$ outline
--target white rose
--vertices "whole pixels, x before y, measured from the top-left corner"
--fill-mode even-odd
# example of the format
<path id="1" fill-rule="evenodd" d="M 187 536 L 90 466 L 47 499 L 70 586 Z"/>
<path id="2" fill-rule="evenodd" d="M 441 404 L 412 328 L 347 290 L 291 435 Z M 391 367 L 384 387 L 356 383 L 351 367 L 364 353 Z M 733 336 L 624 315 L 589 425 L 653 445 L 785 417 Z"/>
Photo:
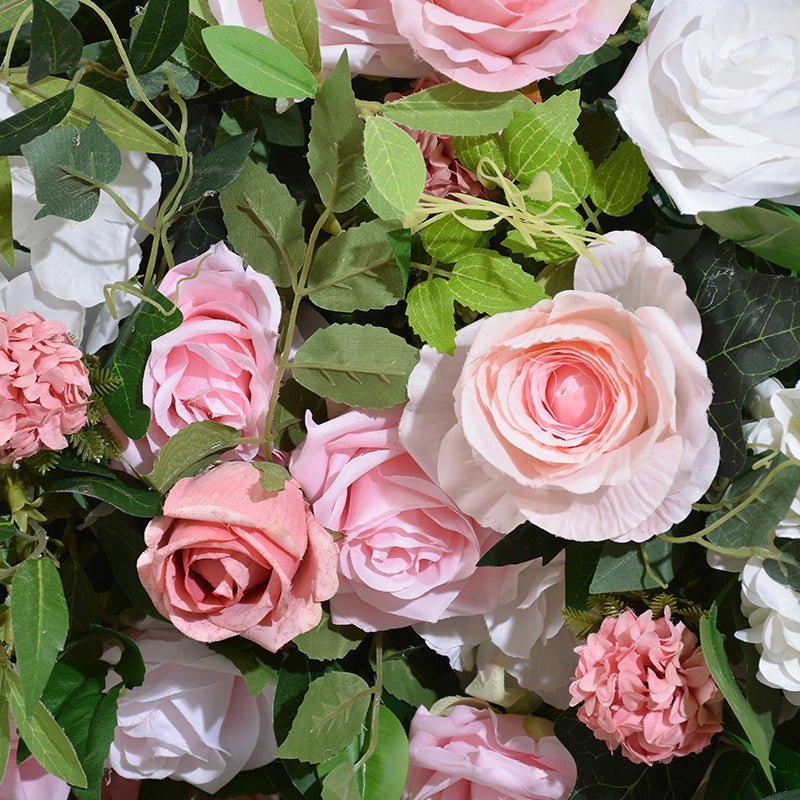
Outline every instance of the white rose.
<path id="1" fill-rule="evenodd" d="M 800 121 L 800 15 L 797 3 L 790 0 L 704 0 L 654 0 L 648 22 L 648 33 L 618 85 L 610 93 L 618 103 L 617 116 L 624 129 L 641 149 L 649 167 L 683 213 L 693 214 L 752 205 L 764 197 L 792 204 L 800 203 L 800 142 L 796 136 Z"/>

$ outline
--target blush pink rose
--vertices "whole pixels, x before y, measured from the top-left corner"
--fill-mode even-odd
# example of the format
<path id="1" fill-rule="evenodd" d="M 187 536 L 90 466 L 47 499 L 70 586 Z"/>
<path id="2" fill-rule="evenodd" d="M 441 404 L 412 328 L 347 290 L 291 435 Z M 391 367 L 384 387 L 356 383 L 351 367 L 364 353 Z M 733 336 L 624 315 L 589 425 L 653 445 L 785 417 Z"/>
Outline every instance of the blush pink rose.
<path id="1" fill-rule="evenodd" d="M 10 751 L 4 775 L 0 784 L 0 798 L 11 800 L 66 800 L 70 792 L 70 786 L 63 780 L 46 771 L 32 755 L 17 765 L 17 754 L 19 739 L 13 720 L 9 718 L 12 735 Z"/>
<path id="2" fill-rule="evenodd" d="M 520 566 L 475 568 L 478 560 L 500 537 L 456 509 L 452 502 L 427 476 L 400 444 L 398 425 L 402 409 L 397 407 L 380 412 L 353 410 L 317 426 L 308 418 L 308 437 L 292 456 L 289 469 L 311 502 L 315 515 L 323 525 L 344 535 L 339 542 L 339 591 L 331 600 L 331 612 L 335 623 L 352 623 L 365 630 L 396 628 L 422 621 L 433 622 L 448 617 L 482 613 L 515 596 Z"/>
<path id="3" fill-rule="evenodd" d="M 170 437 L 194 421 L 211 420 L 236 428 L 245 437 L 262 437 L 277 369 L 275 355 L 281 311 L 280 300 L 272 280 L 244 264 L 241 258 L 219 242 L 202 256 L 174 267 L 167 274 L 159 287 L 161 293 L 178 304 L 184 319 L 177 328 L 153 341 L 143 380 L 143 401 L 152 410 L 151 422 L 145 437 L 137 442 L 120 435 L 123 458 L 131 468 L 144 472 L 150 470 L 157 454 Z M 252 459 L 264 453 L 262 444 L 241 444 L 235 452 L 241 459 Z"/>
<path id="4" fill-rule="evenodd" d="M 700 318 L 672 264 L 642 237 L 632 232 L 613 232 L 591 250 L 603 271 L 584 256 L 577 260 L 574 291 L 564 291 L 525 310 L 498 314 L 459 330 L 454 358 L 425 347 L 409 381 L 409 402 L 400 425 L 402 441 L 411 454 L 466 514 L 499 531 L 509 532 L 526 518 L 557 536 L 577 540 L 645 541 L 686 517 L 710 484 L 719 462 L 719 444 L 706 416 L 712 393 L 704 361 L 695 353 L 701 336 Z"/>
<path id="5" fill-rule="evenodd" d="M 620 25 L 630 9 L 630 0 L 474 0 L 391 0 L 398 30 L 409 40 L 418 56 L 428 62 L 433 68 L 464 85 L 479 90 L 500 92 L 519 88 L 540 79 L 560 72 L 580 55 L 596 51 Z"/>
<path id="6" fill-rule="evenodd" d="M 260 485 L 260 471 L 250 463 L 228 461 L 199 476 L 179 480 L 166 497 L 163 516 L 150 521 L 145 532 L 146 549 L 136 562 L 140 579 L 158 611 L 187 636 L 208 643 L 240 635 L 273 652 L 298 635 L 314 627 L 321 618 L 320 603 L 335 594 L 338 582 L 336 572 L 337 550 L 331 536 L 313 516 L 297 484 L 288 480 L 283 490 L 270 493 Z"/>
<path id="7" fill-rule="evenodd" d="M 446 716 L 432 716 L 424 707 L 420 707 L 412 720 L 409 735 L 410 764 L 402 800 L 453 800 L 501 798 L 505 800 L 567 800 L 576 782 L 577 770 L 574 760 L 562 743 L 554 735 L 535 738 L 526 731 L 524 726 L 525 716 L 516 714 L 497 714 L 489 708 L 479 709 L 464 705 L 455 705 Z"/>
<path id="8" fill-rule="evenodd" d="M 36 312 L 24 311 L 12 316 L 0 310 L 0 463 L 10 463 L 33 455 L 42 450 L 62 450 L 68 443 L 64 435 L 75 433 L 86 423 L 86 410 L 91 389 L 86 368 L 81 361 L 82 352 L 71 343 L 64 323 L 45 320 Z"/>
<path id="9" fill-rule="evenodd" d="M 577 716 L 612 750 L 621 745 L 623 755 L 633 762 L 651 765 L 656 762 L 670 763 L 672 758 L 699 752 L 708 745 L 713 735 L 721 730 L 723 696 L 712 678 L 695 635 L 681 623 L 672 623 L 668 606 L 664 617 L 654 621 L 650 609 L 638 616 L 630 608 L 617 618 L 605 618 L 598 633 L 590 634 L 585 645 L 575 648 L 580 659 L 570 690 L 573 706 L 583 702 Z"/>

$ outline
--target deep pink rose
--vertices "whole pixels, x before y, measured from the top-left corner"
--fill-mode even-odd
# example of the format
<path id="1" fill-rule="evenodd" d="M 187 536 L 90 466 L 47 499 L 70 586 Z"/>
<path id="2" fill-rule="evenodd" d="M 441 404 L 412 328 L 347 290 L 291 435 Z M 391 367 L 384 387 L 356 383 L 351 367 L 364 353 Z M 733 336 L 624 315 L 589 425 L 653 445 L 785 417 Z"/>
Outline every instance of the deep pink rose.
<path id="1" fill-rule="evenodd" d="M 12 316 L 0 310 L 0 463 L 11 463 L 18 459 L 31 456 L 42 450 L 62 450 L 68 443 L 64 435 L 74 433 L 85 425 L 90 388 L 87 368 L 82 364 L 82 352 L 71 343 L 65 324 L 55 321 L 46 321 L 36 312 L 24 311 Z"/>
<path id="2" fill-rule="evenodd" d="M 576 783 L 577 771 L 574 760 L 562 743 L 554 736 L 544 736 L 538 739 L 528 733 L 524 726 L 525 716 L 516 714 L 497 714 L 489 708 L 480 709 L 458 704 L 450 710 L 447 716 L 434 716 L 421 706 L 412 720 L 409 735 L 410 765 L 402 800 L 487 800 L 497 798 L 505 800 L 566 800 Z"/>
<path id="3" fill-rule="evenodd" d="M 69 785 L 63 780 L 46 771 L 33 756 L 29 756 L 21 764 L 17 765 L 17 752 L 19 740 L 13 720 L 9 717 L 10 729 L 12 734 L 10 752 L 2 782 L 0 782 L 0 799 L 5 800 L 66 800 L 70 791 Z"/>
<path id="4" fill-rule="evenodd" d="M 497 531 L 509 532 L 526 518 L 555 535 L 574 540 L 645 541 L 686 517 L 713 479 L 719 460 L 719 443 L 706 418 L 712 392 L 704 361 L 695 353 L 701 335 L 700 318 L 672 264 L 636 233 L 612 232 L 591 249 L 603 272 L 584 256 L 577 260 L 574 291 L 563 291 L 529 309 L 499 314 L 476 322 L 458 332 L 454 358 L 425 347 L 409 381 L 409 402 L 400 425 L 404 446 L 464 512 Z"/>
<path id="5" fill-rule="evenodd" d="M 151 423 L 145 437 L 137 442 L 122 437 L 123 458 L 135 470 L 149 472 L 155 457 L 170 437 L 194 421 L 211 420 L 239 429 L 244 437 L 262 437 L 276 373 L 275 355 L 281 311 L 280 299 L 271 279 L 244 265 L 243 260 L 220 242 L 202 256 L 179 265 L 169 271 L 159 287 L 160 293 L 176 301 L 184 320 L 177 328 L 153 341 L 143 380 L 143 401 L 152 411 Z M 250 460 L 263 452 L 261 444 L 242 444 L 235 450 L 239 457 Z"/>
<path id="6" fill-rule="evenodd" d="M 635 763 L 669 763 L 672 758 L 699 752 L 708 745 L 713 735 L 721 730 L 723 698 L 710 673 L 695 635 L 681 623 L 673 624 L 667 606 L 664 617 L 654 621 L 650 609 L 638 617 L 630 608 L 616 618 L 605 618 L 598 633 L 590 634 L 585 645 L 576 648 L 580 660 L 570 690 L 573 705 L 583 702 L 577 716 L 612 750 L 621 745 L 623 755 Z"/>
<path id="7" fill-rule="evenodd" d="M 328 528 L 344 534 L 339 543 L 339 590 L 330 602 L 334 622 L 354 624 L 365 630 L 397 628 L 421 621 L 434 622 L 444 618 L 485 612 L 515 595 L 521 566 L 475 568 L 480 556 L 501 537 L 457 510 L 450 499 L 431 481 L 401 445 L 397 426 L 402 409 L 398 407 L 379 412 L 352 410 L 318 426 L 308 419 L 308 437 L 290 459 L 290 471 L 311 501 L 315 516 Z"/>
<path id="8" fill-rule="evenodd" d="M 505 91 L 520 88 L 532 82 L 560 72 L 580 55 L 593 52 L 618 28 L 630 9 L 630 0 L 468 0 L 391 0 L 398 30 L 410 41 L 416 53 L 438 71 L 466 86 L 486 91 Z"/>
<path id="9" fill-rule="evenodd" d="M 337 551 L 331 536 L 313 516 L 297 484 L 288 480 L 283 490 L 269 493 L 260 485 L 260 471 L 250 463 L 228 461 L 199 476 L 179 480 L 166 497 L 163 516 L 150 521 L 144 534 L 147 547 L 137 562 L 140 579 L 157 609 L 188 637 L 209 643 L 240 635 L 274 652 L 294 637 L 314 627 L 321 618 L 320 602 L 329 599 L 337 589 L 336 561 Z"/>

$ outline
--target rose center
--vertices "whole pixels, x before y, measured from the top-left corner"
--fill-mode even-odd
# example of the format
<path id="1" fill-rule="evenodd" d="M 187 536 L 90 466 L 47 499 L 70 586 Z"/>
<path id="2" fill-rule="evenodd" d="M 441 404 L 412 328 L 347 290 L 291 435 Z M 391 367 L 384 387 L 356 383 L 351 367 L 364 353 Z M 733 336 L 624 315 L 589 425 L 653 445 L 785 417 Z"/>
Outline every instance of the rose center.
<path id="1" fill-rule="evenodd" d="M 590 422 L 594 416 L 600 399 L 601 391 L 595 376 L 585 370 L 572 365 L 563 365 L 553 369 L 547 379 L 544 394 L 545 406 L 554 420 L 568 428 L 580 428 Z"/>

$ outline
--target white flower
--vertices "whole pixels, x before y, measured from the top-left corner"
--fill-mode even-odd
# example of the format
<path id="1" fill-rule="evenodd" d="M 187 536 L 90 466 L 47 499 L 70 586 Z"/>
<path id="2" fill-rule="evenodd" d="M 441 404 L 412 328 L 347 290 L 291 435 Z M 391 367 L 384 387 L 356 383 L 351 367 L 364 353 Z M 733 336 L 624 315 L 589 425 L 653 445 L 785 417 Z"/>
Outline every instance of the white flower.
<path id="1" fill-rule="evenodd" d="M 683 213 L 693 214 L 752 205 L 764 197 L 792 204 L 800 202 L 800 141 L 796 138 L 800 120 L 800 11 L 796 0 L 654 0 L 648 22 L 648 33 L 618 85 L 610 93 L 618 103 L 617 117 L 625 130 L 641 149 L 650 168 Z"/>
<path id="2" fill-rule="evenodd" d="M 567 708 L 570 698 L 568 688 L 579 659 L 573 649 L 578 641 L 565 625 L 561 611 L 564 606 L 564 556 L 563 552 L 543 567 L 541 558 L 533 560 L 519 576 L 519 592 L 515 598 L 484 615 L 449 618 L 436 623 L 419 623 L 413 627 L 434 651 L 446 656 L 455 670 L 468 671 L 482 668 L 499 649 L 505 655 L 505 670 L 516 679 L 520 686 L 536 693 L 545 701 L 558 708 Z"/>
<path id="3" fill-rule="evenodd" d="M 747 615 L 750 628 L 736 633 L 737 638 L 755 644 L 760 653 L 759 667 L 757 676 L 760 681 L 770 687 L 782 689 L 787 699 L 795 705 L 800 706 L 800 593 L 772 579 L 763 568 L 763 559 L 751 558 L 744 566 L 741 577 L 742 585 L 742 612 Z"/>
<path id="4" fill-rule="evenodd" d="M 16 250 L 14 270 L 0 256 L 0 308 L 11 314 L 24 310 L 36 311 L 46 318 L 63 322 L 82 350 L 93 352 L 116 337 L 118 324 L 104 300 L 104 285 L 132 278 L 138 270 L 141 258 L 140 240 L 146 235 L 105 193 L 101 193 L 98 206 L 91 218 L 83 222 L 70 221 L 50 215 L 35 219 L 42 205 L 36 200 L 33 176 L 23 157 L 10 157 L 12 184 L 12 223 L 14 239 L 30 251 Z M 139 217 L 149 224 L 154 221 L 160 192 L 160 172 L 143 152 L 122 153 L 122 170 L 111 186 Z M 12 115 L 21 108 L 6 86 L 0 86 L 0 120 Z M 116 301 L 119 318 L 129 314 L 137 304 L 129 294 L 118 292 Z"/>

